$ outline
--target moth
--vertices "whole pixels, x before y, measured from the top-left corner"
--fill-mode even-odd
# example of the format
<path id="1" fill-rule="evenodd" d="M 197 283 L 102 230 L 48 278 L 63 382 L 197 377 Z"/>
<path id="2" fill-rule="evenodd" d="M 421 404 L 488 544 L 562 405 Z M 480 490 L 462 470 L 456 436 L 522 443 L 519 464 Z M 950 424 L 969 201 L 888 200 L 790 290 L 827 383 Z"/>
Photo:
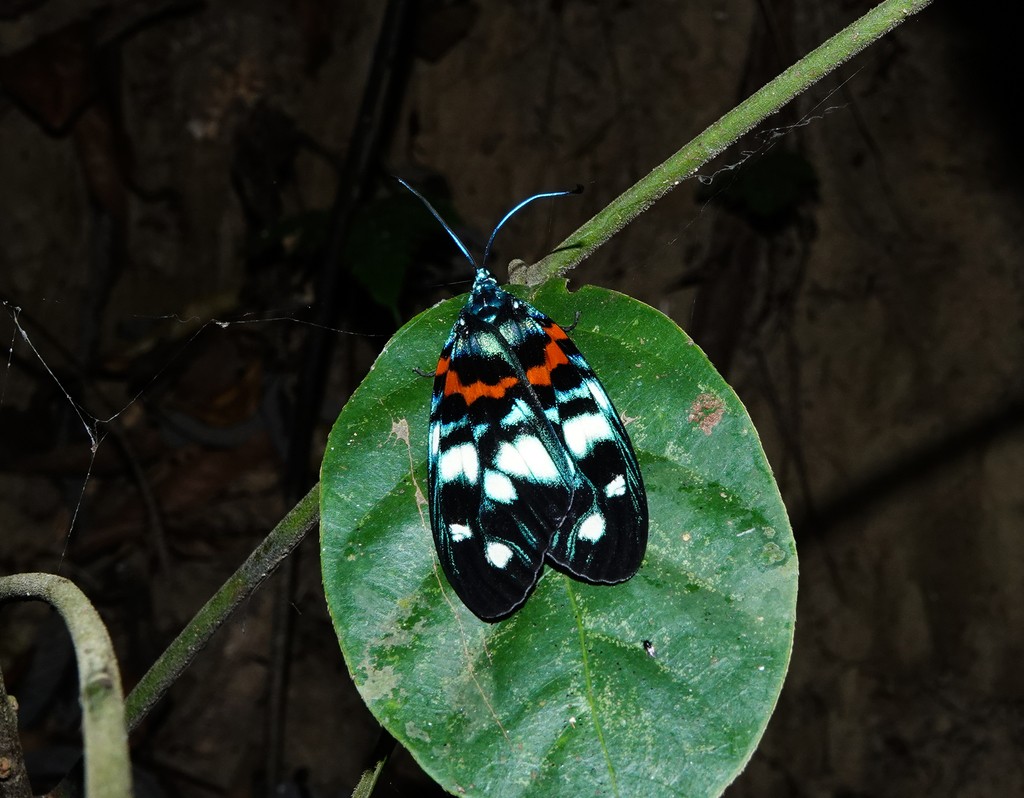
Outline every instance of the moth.
<path id="1" fill-rule="evenodd" d="M 502 289 L 485 265 L 497 232 L 511 216 L 533 200 L 576 192 L 550 192 L 531 196 L 511 209 L 494 228 L 479 267 L 464 245 L 428 201 L 403 181 L 441 223 L 475 270 L 473 286 L 440 354 L 434 380 L 429 422 L 428 467 L 429 511 L 434 542 L 443 571 L 461 601 L 482 621 L 504 620 L 521 608 L 536 587 L 546 564 L 574 579 L 593 584 L 618 584 L 634 576 L 644 557 L 648 535 L 648 504 L 639 466 L 629 437 L 604 387 L 564 329 L 536 308 Z"/>

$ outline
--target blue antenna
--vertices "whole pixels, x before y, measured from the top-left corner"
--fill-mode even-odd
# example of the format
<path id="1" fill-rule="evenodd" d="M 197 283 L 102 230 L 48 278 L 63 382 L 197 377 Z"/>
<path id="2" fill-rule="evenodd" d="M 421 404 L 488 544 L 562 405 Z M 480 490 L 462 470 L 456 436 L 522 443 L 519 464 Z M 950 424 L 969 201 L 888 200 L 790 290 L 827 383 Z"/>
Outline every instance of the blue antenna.
<path id="1" fill-rule="evenodd" d="M 420 200 L 448 233 L 461 251 L 469 261 L 472 266 L 476 268 L 476 262 L 463 243 L 451 228 L 424 196 L 403 179 L 398 176 L 397 180 Z"/>
<path id="2" fill-rule="evenodd" d="M 540 193 L 524 199 L 507 212 L 494 228 L 484 250 L 482 264 L 486 263 L 496 236 L 501 227 L 515 214 L 525 206 L 538 199 L 582 193 L 582 185 L 577 185 L 574 189 Z M 424 196 L 401 178 L 396 178 L 401 184 L 418 198 L 445 229 L 473 267 L 478 268 L 474 259 L 466 247 L 456 234 Z"/>

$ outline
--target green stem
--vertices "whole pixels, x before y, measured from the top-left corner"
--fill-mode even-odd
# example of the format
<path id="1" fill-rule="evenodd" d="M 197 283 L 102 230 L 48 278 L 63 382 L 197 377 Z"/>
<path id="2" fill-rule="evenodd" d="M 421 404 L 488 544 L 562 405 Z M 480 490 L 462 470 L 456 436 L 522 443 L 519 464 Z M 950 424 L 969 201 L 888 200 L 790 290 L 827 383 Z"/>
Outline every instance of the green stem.
<path id="1" fill-rule="evenodd" d="M 126 707 L 126 716 L 129 730 L 133 730 L 160 699 L 235 609 L 251 595 L 255 590 L 299 544 L 309 530 L 316 526 L 319 516 L 319 485 L 316 485 L 277 525 L 239 568 L 209 600 L 155 662 L 128 696 Z"/>
<path id="2" fill-rule="evenodd" d="M 52 574 L 25 573 L 0 578 L 0 601 L 38 599 L 45 601 L 58 610 L 68 627 L 76 653 L 83 720 L 82 729 L 85 754 L 85 792 L 91 798 L 128 798 L 131 794 L 131 774 L 126 732 L 124 704 L 119 671 L 110 638 L 100 616 L 82 592 L 70 581 Z"/>
<path id="3" fill-rule="evenodd" d="M 515 270 L 515 282 L 536 285 L 566 272 L 580 263 L 613 235 L 747 132 L 819 80 L 913 15 L 930 4 L 933 0 L 886 0 L 814 50 L 716 122 L 614 200 L 561 243 L 551 254 L 536 264 Z"/>

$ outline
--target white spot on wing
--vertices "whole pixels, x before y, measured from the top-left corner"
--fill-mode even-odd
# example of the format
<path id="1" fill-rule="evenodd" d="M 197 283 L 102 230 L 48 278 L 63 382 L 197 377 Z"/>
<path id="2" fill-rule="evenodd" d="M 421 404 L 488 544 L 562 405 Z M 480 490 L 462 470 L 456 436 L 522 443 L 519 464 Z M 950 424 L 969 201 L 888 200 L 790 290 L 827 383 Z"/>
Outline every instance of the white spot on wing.
<path id="1" fill-rule="evenodd" d="M 608 413 L 614 413 L 614 410 L 607 396 L 600 386 L 592 380 L 584 380 L 591 395 L 602 410 Z"/>
<path id="2" fill-rule="evenodd" d="M 605 522 L 602 515 L 595 513 L 587 517 L 580 525 L 578 534 L 578 538 L 589 542 L 596 543 L 605 534 Z"/>
<path id="3" fill-rule="evenodd" d="M 585 414 L 563 421 L 562 430 L 567 446 L 577 458 L 581 458 L 588 454 L 595 444 L 599 441 L 613 438 L 613 431 L 604 416 L 600 414 Z"/>
<path id="4" fill-rule="evenodd" d="M 486 544 L 485 554 L 486 558 L 491 565 L 499 569 L 503 569 L 507 566 L 513 555 L 512 551 L 508 546 L 503 543 L 493 541 Z"/>
<path id="5" fill-rule="evenodd" d="M 471 444 L 466 443 L 451 448 L 441 454 L 438 461 L 438 473 L 442 482 L 449 482 L 461 478 L 465 479 L 470 484 L 475 484 L 478 478 L 479 470 L 479 460 L 475 447 Z"/>
<path id="6" fill-rule="evenodd" d="M 530 477 L 543 482 L 555 482 L 559 480 L 559 473 L 547 450 L 539 439 L 533 436 L 518 436 L 513 442 L 503 442 L 499 448 L 495 461 L 498 468 L 507 474 L 523 477 Z"/>
<path id="7" fill-rule="evenodd" d="M 512 503 L 516 499 L 518 494 L 514 485 L 510 479 L 504 474 L 493 470 L 486 470 L 484 474 L 484 492 L 487 497 L 494 501 L 506 504 Z"/>
<path id="8" fill-rule="evenodd" d="M 472 538 L 472 531 L 469 526 L 462 524 L 451 524 L 449 527 L 452 541 L 457 543 Z"/>
<path id="9" fill-rule="evenodd" d="M 570 388 L 561 388 L 557 390 L 557 394 L 559 401 L 566 402 L 572 399 L 591 397 L 591 392 L 586 383 L 582 382 Z"/>
<path id="10" fill-rule="evenodd" d="M 607 484 L 604 490 L 607 497 L 615 497 L 625 495 L 625 478 L 623 474 L 618 475 Z"/>
<path id="11" fill-rule="evenodd" d="M 500 422 L 503 427 L 514 427 L 520 424 L 527 419 L 528 408 L 525 408 L 521 400 L 517 400 L 510 411 Z"/>

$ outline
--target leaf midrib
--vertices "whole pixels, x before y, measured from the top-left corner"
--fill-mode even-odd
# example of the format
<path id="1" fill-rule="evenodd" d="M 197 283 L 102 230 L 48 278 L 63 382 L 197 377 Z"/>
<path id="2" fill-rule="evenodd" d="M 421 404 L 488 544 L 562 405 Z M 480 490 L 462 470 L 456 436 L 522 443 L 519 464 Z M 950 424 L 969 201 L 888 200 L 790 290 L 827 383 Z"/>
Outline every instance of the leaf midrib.
<path id="1" fill-rule="evenodd" d="M 563 579 L 579 635 L 586 697 L 597 738 L 607 765 L 610 780 L 613 794 L 618 798 L 619 794 L 614 766 L 601 727 L 596 702 L 594 697 L 589 659 L 586 642 L 586 632 L 579 606 L 577 602 L 574 588 L 569 579 Z"/>

